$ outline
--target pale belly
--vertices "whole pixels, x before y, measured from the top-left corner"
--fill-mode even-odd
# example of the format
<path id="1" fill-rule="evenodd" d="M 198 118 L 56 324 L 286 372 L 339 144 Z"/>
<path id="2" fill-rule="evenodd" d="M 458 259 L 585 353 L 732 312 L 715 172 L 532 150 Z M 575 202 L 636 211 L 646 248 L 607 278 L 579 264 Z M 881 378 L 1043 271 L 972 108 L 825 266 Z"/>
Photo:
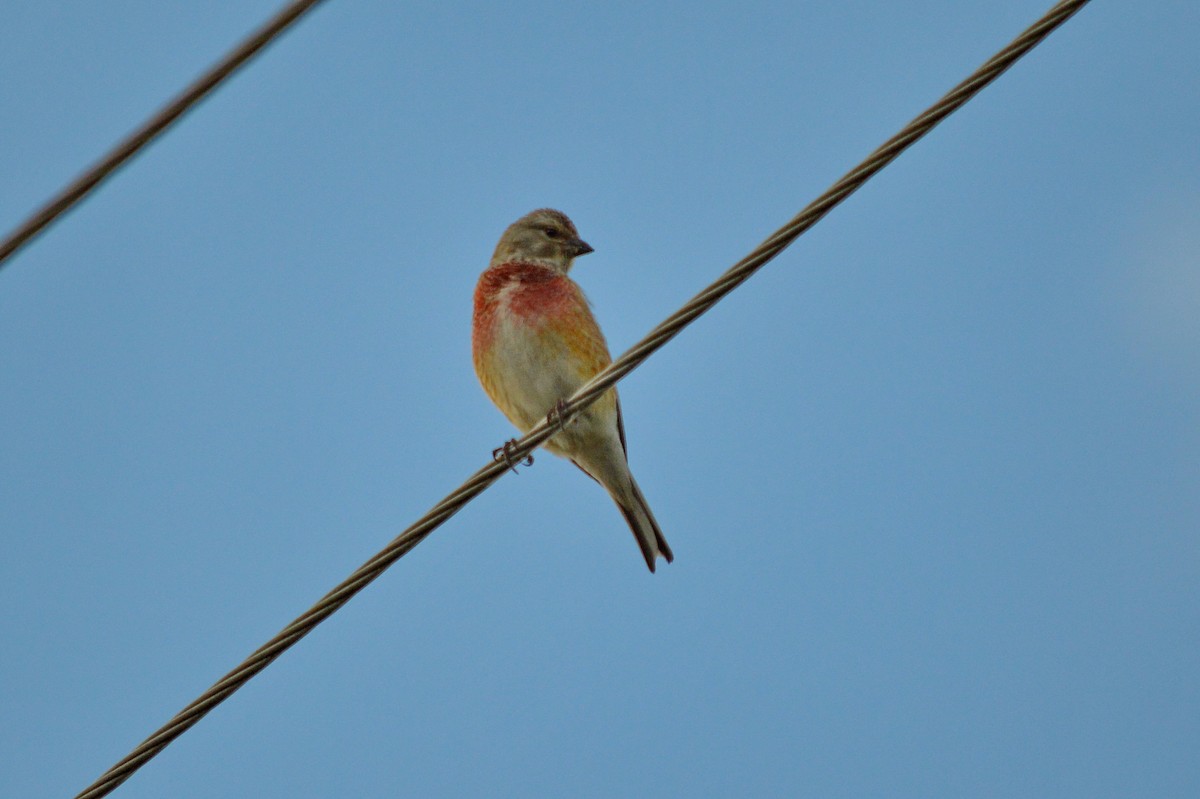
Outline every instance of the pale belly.
<path id="1" fill-rule="evenodd" d="M 564 338 L 526 324 L 513 324 L 507 320 L 498 320 L 491 347 L 481 360 L 480 378 L 487 393 L 513 424 L 524 432 L 546 417 L 559 401 L 568 398 L 594 374 L 569 350 Z M 610 391 L 571 423 L 568 428 L 544 445 L 553 452 L 568 456 L 579 448 L 598 438 L 604 439 L 615 435 L 616 425 L 615 391 Z"/>

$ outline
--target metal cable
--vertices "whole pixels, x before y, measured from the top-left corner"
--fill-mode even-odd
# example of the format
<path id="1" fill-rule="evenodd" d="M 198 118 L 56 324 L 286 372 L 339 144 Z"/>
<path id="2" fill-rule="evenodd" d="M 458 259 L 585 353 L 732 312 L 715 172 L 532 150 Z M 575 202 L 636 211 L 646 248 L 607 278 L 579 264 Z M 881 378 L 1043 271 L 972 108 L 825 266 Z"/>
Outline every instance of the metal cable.
<path id="1" fill-rule="evenodd" d="M 1000 52 L 884 144 L 784 226 L 577 391 L 561 410 L 564 421 L 570 420 L 704 312 L 748 278 L 850 194 L 953 111 L 957 109 L 1088 2 L 1084 0 L 1063 0 Z M 500 477 L 510 467 L 494 460 L 476 473 L 341 583 L 120 761 L 75 799 L 96 799 L 110 792 L 152 757 L 309 632 Z M 519 461 L 556 432 L 558 427 L 543 420 L 508 450 L 513 461 Z"/>
<path id="2" fill-rule="evenodd" d="M 249 36 L 109 152 L 28 218 L 0 242 L 0 267 L 21 248 L 96 187 L 293 23 L 323 0 L 297 0 L 284 8 Z"/>

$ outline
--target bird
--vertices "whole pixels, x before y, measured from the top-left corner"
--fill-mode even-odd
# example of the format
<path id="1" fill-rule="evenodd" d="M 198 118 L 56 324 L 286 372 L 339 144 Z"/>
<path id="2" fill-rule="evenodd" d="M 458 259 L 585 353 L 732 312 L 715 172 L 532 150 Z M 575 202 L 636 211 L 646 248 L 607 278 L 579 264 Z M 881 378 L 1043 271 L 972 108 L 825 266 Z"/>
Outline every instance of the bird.
<path id="1" fill-rule="evenodd" d="M 522 216 L 502 233 L 488 266 L 479 277 L 473 296 L 472 352 L 475 372 L 487 396 L 522 433 L 559 412 L 560 431 L 541 445 L 552 453 L 567 459 L 604 488 L 621 511 L 652 574 L 658 557 L 672 563 L 674 555 L 629 467 L 625 432 L 617 391 L 611 388 L 564 426 L 561 415 L 563 401 L 613 361 L 603 335 L 583 291 L 569 275 L 575 258 L 595 251 L 579 235 L 574 223 L 562 212 L 544 207 Z"/>

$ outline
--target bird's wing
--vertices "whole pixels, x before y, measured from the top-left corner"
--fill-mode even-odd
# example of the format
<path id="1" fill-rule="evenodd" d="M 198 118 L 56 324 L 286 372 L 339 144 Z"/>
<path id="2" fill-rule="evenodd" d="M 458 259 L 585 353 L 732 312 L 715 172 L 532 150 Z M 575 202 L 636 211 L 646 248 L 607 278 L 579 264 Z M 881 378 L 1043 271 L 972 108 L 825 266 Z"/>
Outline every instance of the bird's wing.
<path id="1" fill-rule="evenodd" d="M 627 456 L 627 452 L 626 437 L 621 409 L 615 388 L 613 389 L 614 401 L 616 408 L 616 417 L 618 433 L 623 452 Z"/>

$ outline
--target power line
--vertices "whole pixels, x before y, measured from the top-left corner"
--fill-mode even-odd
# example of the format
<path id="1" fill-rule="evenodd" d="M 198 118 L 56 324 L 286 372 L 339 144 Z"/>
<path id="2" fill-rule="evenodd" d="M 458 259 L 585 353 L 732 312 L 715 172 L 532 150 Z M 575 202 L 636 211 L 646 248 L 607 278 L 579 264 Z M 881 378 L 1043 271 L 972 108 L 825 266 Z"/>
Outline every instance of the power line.
<path id="1" fill-rule="evenodd" d="M 120 142 L 101 159 L 53 197 L 0 242 L 0 269 L 10 257 L 83 198 L 274 39 L 288 27 L 323 0 L 296 0 L 281 10 L 157 112 L 140 127 Z"/>
<path id="2" fill-rule="evenodd" d="M 576 392 L 560 411 L 562 420 L 569 421 L 653 353 L 748 278 L 897 156 L 970 99 L 1086 4 L 1089 0 L 1063 0 L 992 58 L 855 167 L 806 208 Z M 105 796 L 162 749 L 347 602 L 461 508 L 502 476 L 509 466 L 495 460 L 483 467 L 324 597 L 205 692 L 75 798 L 94 799 Z M 513 461 L 521 459 L 556 432 L 558 427 L 543 420 L 508 449 Z"/>

